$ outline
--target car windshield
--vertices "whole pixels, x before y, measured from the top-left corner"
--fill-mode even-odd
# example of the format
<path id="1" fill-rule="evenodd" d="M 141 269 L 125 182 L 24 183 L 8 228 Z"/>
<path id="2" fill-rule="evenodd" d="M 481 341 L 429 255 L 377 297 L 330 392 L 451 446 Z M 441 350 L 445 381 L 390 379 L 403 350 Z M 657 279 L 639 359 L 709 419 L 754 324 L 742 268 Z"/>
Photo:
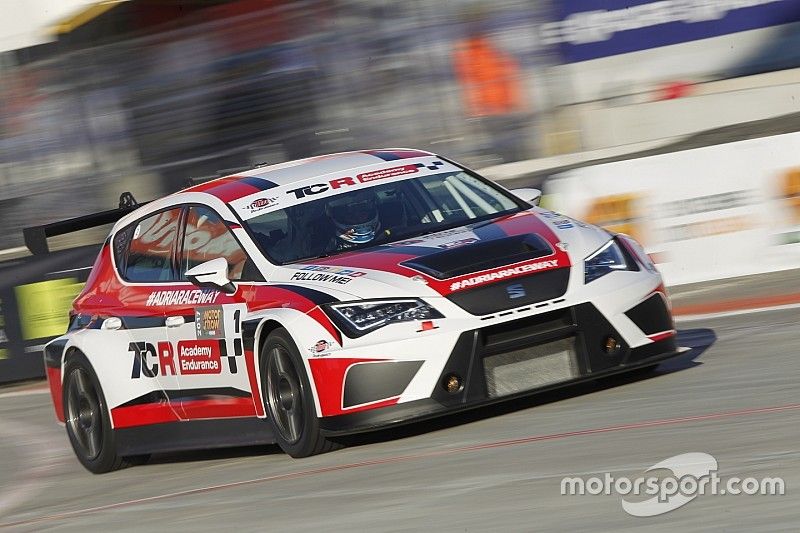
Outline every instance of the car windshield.
<path id="1" fill-rule="evenodd" d="M 283 264 L 323 257 L 411 238 L 498 217 L 520 211 L 520 204 L 505 192 L 479 178 L 462 171 L 437 174 L 361 188 L 265 213 L 245 222 L 260 248 L 274 263 Z"/>

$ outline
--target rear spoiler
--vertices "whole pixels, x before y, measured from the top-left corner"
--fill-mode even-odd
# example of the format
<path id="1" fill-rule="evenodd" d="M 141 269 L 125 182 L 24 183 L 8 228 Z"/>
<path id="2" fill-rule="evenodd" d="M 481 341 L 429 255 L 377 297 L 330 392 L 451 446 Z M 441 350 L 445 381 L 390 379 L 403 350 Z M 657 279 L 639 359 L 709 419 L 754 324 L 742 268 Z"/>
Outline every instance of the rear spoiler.
<path id="1" fill-rule="evenodd" d="M 24 228 L 23 235 L 25 244 L 32 254 L 41 255 L 49 253 L 48 238 L 108 224 L 115 222 L 147 202 L 139 204 L 130 192 L 126 192 L 120 195 L 119 208 L 42 225 Z"/>

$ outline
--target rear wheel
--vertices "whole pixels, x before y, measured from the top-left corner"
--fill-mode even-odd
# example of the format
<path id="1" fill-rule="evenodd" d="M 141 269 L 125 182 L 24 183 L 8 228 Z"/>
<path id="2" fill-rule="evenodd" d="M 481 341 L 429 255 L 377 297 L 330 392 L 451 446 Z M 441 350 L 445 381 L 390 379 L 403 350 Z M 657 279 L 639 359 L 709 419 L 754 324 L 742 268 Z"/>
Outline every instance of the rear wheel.
<path id="1" fill-rule="evenodd" d="M 82 354 L 76 354 L 66 363 L 63 390 L 63 400 L 66 430 L 73 449 L 78 459 L 85 468 L 93 473 L 98 474 L 112 471 L 134 464 L 141 464 L 147 461 L 149 456 L 138 456 L 130 458 L 124 458 L 117 455 L 113 437 L 113 431 L 101 386 L 91 366 Z"/>
<path id="2" fill-rule="evenodd" d="M 262 384 L 262 393 L 265 400 L 267 414 L 274 430 L 276 440 L 283 451 L 292 457 L 299 458 L 334 450 L 341 446 L 324 437 L 320 432 L 310 384 L 305 372 L 298 349 L 285 329 L 279 328 L 269 335 L 263 347 L 260 365 Z"/>

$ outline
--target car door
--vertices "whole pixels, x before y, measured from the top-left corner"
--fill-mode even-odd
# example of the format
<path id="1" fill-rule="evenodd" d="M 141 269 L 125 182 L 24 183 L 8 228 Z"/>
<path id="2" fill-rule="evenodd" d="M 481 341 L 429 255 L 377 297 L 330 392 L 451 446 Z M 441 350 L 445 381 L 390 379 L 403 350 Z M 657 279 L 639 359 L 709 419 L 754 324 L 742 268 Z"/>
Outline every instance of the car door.
<path id="1" fill-rule="evenodd" d="M 229 295 L 217 290 L 197 288 L 185 281 L 185 272 L 201 263 L 221 257 L 227 259 L 229 279 L 235 282 L 241 282 L 245 276 L 248 256 L 220 216 L 206 205 L 189 205 L 186 210 L 178 257 L 178 266 L 184 291 L 168 309 L 166 321 L 168 339 L 173 349 L 180 377 L 181 414 L 186 420 L 254 416 L 255 411 L 244 359 L 242 324 L 247 312 L 247 306 L 240 293 Z"/>
<path id="2" fill-rule="evenodd" d="M 130 399 L 118 413 L 128 413 L 132 424 L 168 422 L 180 420 L 179 406 L 172 398 L 179 389 L 178 371 L 169 353 L 171 348 L 168 344 L 165 323 L 165 293 L 177 281 L 176 252 L 182 208 L 172 207 L 148 215 L 117 232 L 113 241 L 116 267 L 123 281 L 116 292 L 116 310 L 112 313 L 121 320 L 118 324 L 111 324 L 113 336 L 107 338 L 109 353 L 128 352 L 128 367 L 121 369 L 129 377 Z"/>

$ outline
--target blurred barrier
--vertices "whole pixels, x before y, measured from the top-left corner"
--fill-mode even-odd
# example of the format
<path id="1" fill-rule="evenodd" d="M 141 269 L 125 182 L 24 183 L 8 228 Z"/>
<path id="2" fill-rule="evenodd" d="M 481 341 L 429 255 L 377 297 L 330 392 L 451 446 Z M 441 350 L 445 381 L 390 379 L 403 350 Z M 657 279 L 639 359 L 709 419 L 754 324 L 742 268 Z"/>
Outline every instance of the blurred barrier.
<path id="1" fill-rule="evenodd" d="M 591 150 L 693 134 L 720 127 L 777 117 L 797 111 L 797 102 L 800 97 L 800 68 L 773 73 L 738 78 L 735 83 L 730 80 L 710 82 L 692 86 L 690 95 L 675 99 L 654 101 L 652 92 L 646 94 L 650 101 L 621 103 L 611 106 L 597 102 L 575 106 L 584 146 Z"/>
<path id="2" fill-rule="evenodd" d="M 21 228 L 101 210 L 124 189 L 149 198 L 184 187 L 186 179 L 267 161 L 271 163 L 344 150 L 386 146 L 428 147 L 480 166 L 500 162 L 507 150 L 518 160 L 536 156 L 538 119 L 554 107 L 547 69 L 555 63 L 554 50 L 537 39 L 536 27 L 551 18 L 550 1 L 531 4 L 502 0 L 479 6 L 425 0 L 411 3 L 333 2 L 314 0 L 263 2 L 242 0 L 209 7 L 178 23 L 107 39 L 91 40 L 82 48 L 63 41 L 63 50 L 42 60 L 10 66 L 0 63 L 0 249 L 21 245 Z M 474 31 L 488 34 L 498 57 L 513 65 L 505 82 L 518 87 L 525 104 L 495 121 L 466 112 L 463 80 L 456 75 L 454 50 Z M 497 67 L 484 53 L 476 68 Z"/>
<path id="3" fill-rule="evenodd" d="M 792 133 L 580 168 L 555 176 L 545 185 L 551 207 L 574 217 L 631 234 L 640 240 L 659 267 L 668 286 L 795 268 L 800 264 L 800 133 Z"/>
<path id="4" fill-rule="evenodd" d="M 82 288 L 100 247 L 93 245 L 0 263 L 0 383 L 44 376 L 42 353 L 43 345 L 51 339 L 66 332 L 71 302 Z"/>

